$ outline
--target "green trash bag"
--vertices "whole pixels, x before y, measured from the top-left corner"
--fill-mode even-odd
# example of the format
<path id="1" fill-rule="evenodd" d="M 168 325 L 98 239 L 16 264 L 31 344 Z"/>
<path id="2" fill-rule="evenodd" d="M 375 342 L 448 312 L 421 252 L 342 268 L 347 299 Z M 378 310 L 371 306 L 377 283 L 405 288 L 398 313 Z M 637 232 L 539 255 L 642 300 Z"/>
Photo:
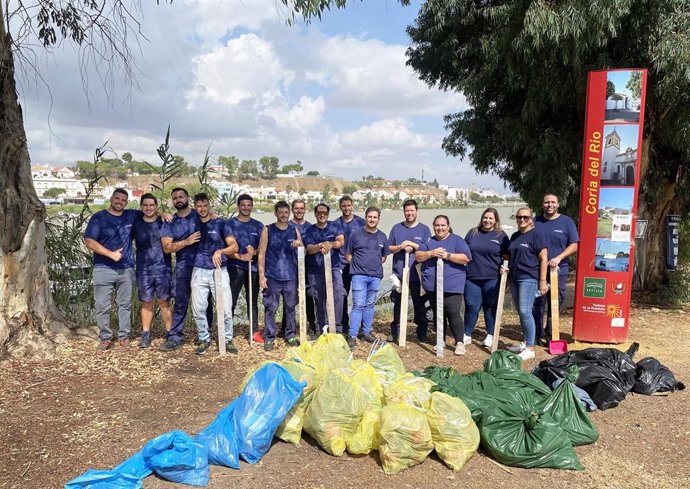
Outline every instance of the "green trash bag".
<path id="1" fill-rule="evenodd" d="M 526 468 L 550 468 L 583 470 L 567 434 L 548 414 L 541 413 L 533 395 L 527 390 L 509 391 L 510 402 L 494 403 L 487 407 L 480 423 L 481 446 L 494 458 L 505 465 Z"/>
<path id="2" fill-rule="evenodd" d="M 518 355 L 507 350 L 497 350 L 491 354 L 489 358 L 484 363 L 484 372 L 491 373 L 496 370 L 506 368 L 516 370 L 521 370 L 521 366 L 522 360 Z"/>
<path id="3" fill-rule="evenodd" d="M 384 472 L 389 475 L 398 473 L 409 467 L 422 463 L 433 450 L 433 444 L 431 431 L 424 412 L 407 404 L 401 403 L 392 403 L 382 408 L 380 415 L 380 439 L 379 454 L 383 467 Z"/>
<path id="4" fill-rule="evenodd" d="M 528 389 L 538 400 L 550 396 L 552 391 L 545 383 L 535 376 L 520 369 L 504 368 L 494 370 L 491 374 L 496 382 L 496 386 L 502 390 L 506 389 L 511 390 L 519 390 Z"/>
<path id="5" fill-rule="evenodd" d="M 480 442 L 480 436 L 478 428 L 472 419 L 470 411 L 461 400 L 441 392 L 432 392 L 430 406 L 426 415 L 431 431 L 435 451 L 441 460 L 454 471 L 459 471 L 476 452 Z"/>
<path id="6" fill-rule="evenodd" d="M 573 364 L 568 370 L 567 375 L 563 382 L 545 399 L 539 405 L 541 411 L 551 416 L 567 434 L 571 442 L 575 446 L 593 443 L 598 439 L 599 435 L 573 388 L 579 376 L 579 368 Z"/>

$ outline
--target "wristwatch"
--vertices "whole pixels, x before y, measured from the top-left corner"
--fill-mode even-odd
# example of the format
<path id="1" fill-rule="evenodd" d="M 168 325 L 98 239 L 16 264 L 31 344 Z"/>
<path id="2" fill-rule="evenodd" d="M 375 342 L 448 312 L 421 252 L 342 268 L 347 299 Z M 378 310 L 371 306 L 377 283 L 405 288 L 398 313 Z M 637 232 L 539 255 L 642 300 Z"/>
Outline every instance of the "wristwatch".
<path id="1" fill-rule="evenodd" d="M 450 260 L 451 258 L 451 253 L 446 253 L 446 257 L 445 255 L 446 260 Z"/>

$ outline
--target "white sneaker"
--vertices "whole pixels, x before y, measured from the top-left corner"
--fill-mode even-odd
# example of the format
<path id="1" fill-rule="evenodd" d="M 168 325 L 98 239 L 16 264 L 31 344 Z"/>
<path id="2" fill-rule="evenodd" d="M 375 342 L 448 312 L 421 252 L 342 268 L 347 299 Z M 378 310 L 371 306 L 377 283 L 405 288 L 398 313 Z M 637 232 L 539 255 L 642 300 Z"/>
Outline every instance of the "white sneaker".
<path id="1" fill-rule="evenodd" d="M 470 345 L 472 342 L 472 338 L 471 336 L 463 335 L 463 343 L 466 345 Z"/>
<path id="2" fill-rule="evenodd" d="M 522 359 L 522 361 L 530 360 L 535 358 L 535 353 L 532 349 L 527 348 L 520 352 L 518 356 Z"/>
<path id="3" fill-rule="evenodd" d="M 455 355 L 465 355 L 466 351 L 465 345 L 463 342 L 459 342 L 456 344 L 455 351 Z"/>
<path id="4" fill-rule="evenodd" d="M 484 347 L 490 348 L 492 346 L 493 340 L 493 335 L 487 335 L 483 342 L 480 344 Z"/>
<path id="5" fill-rule="evenodd" d="M 515 345 L 507 347 L 507 350 L 518 354 L 522 352 L 526 349 L 526 344 L 522 341 L 519 345 Z"/>

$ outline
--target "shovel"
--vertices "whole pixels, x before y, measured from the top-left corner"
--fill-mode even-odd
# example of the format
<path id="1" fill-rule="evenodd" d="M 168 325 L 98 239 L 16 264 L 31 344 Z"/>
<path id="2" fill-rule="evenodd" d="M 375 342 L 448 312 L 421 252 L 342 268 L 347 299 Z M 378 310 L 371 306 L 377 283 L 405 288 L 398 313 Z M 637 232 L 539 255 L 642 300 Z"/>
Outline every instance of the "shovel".
<path id="1" fill-rule="evenodd" d="M 559 312 L 558 289 L 558 267 L 552 267 L 550 270 L 550 278 L 551 292 L 550 296 L 551 304 L 552 328 L 552 337 L 549 343 L 548 350 L 551 355 L 558 355 L 568 352 L 567 340 L 560 340 L 559 325 Z"/>

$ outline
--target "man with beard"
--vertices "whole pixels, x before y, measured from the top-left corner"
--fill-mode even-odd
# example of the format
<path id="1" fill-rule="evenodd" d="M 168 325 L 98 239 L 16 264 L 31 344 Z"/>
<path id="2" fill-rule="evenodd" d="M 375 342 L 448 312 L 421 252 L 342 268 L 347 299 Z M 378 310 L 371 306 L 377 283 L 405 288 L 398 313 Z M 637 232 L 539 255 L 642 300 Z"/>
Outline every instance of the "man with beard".
<path id="1" fill-rule="evenodd" d="M 244 286 L 247 311 L 252 310 L 252 320 L 251 329 L 254 343 L 264 343 L 264 338 L 259 330 L 258 321 L 258 302 L 259 284 L 257 262 L 257 256 L 260 237 L 264 225 L 251 217 L 253 206 L 253 198 L 248 194 L 241 194 L 237 198 L 238 215 L 228 221 L 240 249 L 231 255 L 227 265 L 229 274 L 232 294 L 232 309 L 233 315 L 237 304 L 240 292 Z M 249 276 L 250 272 L 252 282 L 251 293 L 253 300 L 251 305 L 249 299 Z"/>
<path id="2" fill-rule="evenodd" d="M 198 214 L 189 205 L 189 194 L 184 188 L 178 187 L 172 190 L 171 195 L 173 205 L 176 211 L 171 222 L 165 223 L 161 228 L 161 243 L 164 251 L 169 254 L 175 253 L 176 260 L 174 272 L 173 291 L 174 303 L 171 327 L 167 334 L 167 341 L 160 347 L 160 351 L 167 352 L 174 350 L 180 347 L 184 338 L 184 333 L 187 311 L 191 295 L 191 279 L 199 242 L 201 235 L 199 231 L 200 223 Z M 212 325 L 213 315 L 213 307 L 210 303 L 207 312 L 208 323 Z"/>
<path id="3" fill-rule="evenodd" d="M 353 230 L 364 227 L 365 223 L 364 219 L 354 214 L 353 202 L 351 196 L 345 195 L 339 199 L 339 205 L 342 215 L 336 220 L 336 224 L 339 226 L 343 233 L 346 244 Z M 350 264 L 345 257 L 344 248 L 341 248 L 340 258 L 340 262 L 342 273 L 343 285 L 345 292 L 345 296 L 343 301 L 342 320 L 343 334 L 347 335 L 349 331 L 348 298 L 352 280 L 350 271 L 351 269 Z"/>

